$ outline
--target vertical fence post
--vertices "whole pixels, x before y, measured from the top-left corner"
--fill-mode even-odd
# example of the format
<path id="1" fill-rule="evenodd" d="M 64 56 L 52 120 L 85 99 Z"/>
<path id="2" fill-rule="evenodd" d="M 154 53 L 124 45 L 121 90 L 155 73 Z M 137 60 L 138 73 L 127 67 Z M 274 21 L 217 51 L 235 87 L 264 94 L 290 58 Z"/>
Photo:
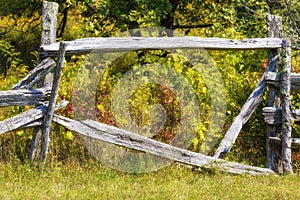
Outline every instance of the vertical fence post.
<path id="1" fill-rule="evenodd" d="M 291 120 L 292 115 L 291 112 L 290 93 L 291 83 L 291 44 L 289 40 L 285 40 L 283 44 L 282 51 L 282 61 L 280 73 L 280 77 L 281 82 L 280 87 L 281 100 L 282 104 L 282 157 L 283 169 L 283 173 L 291 173 L 293 172 L 292 168 L 291 157 L 291 135 L 292 131 Z"/>
<path id="2" fill-rule="evenodd" d="M 53 2 L 48 2 L 44 1 L 43 3 L 42 22 L 42 28 L 41 45 L 48 45 L 55 42 L 56 38 L 56 28 L 57 18 L 58 8 L 58 4 Z M 29 156 L 29 160 L 33 162 L 38 162 L 42 161 L 43 158 L 42 153 L 42 126 L 37 126 L 39 127 L 34 128 L 31 146 Z M 51 87 L 52 85 L 52 75 L 50 72 L 45 78 L 45 80 L 39 83 L 38 82 L 38 87 Z M 40 61 L 44 58 L 40 57 Z"/>
<path id="3" fill-rule="evenodd" d="M 66 43 L 60 43 L 58 58 L 57 64 L 55 70 L 54 76 L 52 89 L 51 91 L 51 95 L 46 113 L 45 113 L 43 126 L 42 131 L 42 136 L 43 134 L 42 141 L 42 160 L 43 164 L 45 162 L 47 157 L 50 139 L 49 136 L 51 125 L 52 120 L 55 108 L 55 105 L 57 98 L 58 91 L 62 70 L 65 54 L 66 47 Z"/>
<path id="4" fill-rule="evenodd" d="M 281 126 L 275 125 L 269 125 L 267 129 L 267 167 L 272 170 L 278 173 L 283 173 L 282 166 L 282 160 L 281 145 L 279 141 L 268 139 L 271 137 L 280 137 L 281 131 Z M 274 38 L 282 38 L 282 21 L 280 17 L 272 15 L 267 15 L 267 26 L 268 30 L 267 37 Z M 269 90 L 267 106 L 270 107 L 280 107 L 280 93 L 279 89 L 274 86 L 269 85 Z M 279 61 L 280 53 L 281 49 L 272 49 L 267 53 L 269 53 L 268 58 L 268 68 L 273 70 L 274 72 L 278 72 L 279 68 Z"/>

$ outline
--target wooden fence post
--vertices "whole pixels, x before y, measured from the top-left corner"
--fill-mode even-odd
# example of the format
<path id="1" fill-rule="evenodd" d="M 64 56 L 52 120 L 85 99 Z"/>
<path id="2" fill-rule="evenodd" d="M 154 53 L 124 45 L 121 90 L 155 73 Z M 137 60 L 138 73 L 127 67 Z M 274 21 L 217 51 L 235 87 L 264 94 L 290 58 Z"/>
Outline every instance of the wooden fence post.
<path id="1" fill-rule="evenodd" d="M 57 18 L 58 8 L 58 4 L 53 2 L 48 2 L 44 1 L 43 3 L 42 22 L 42 28 L 41 45 L 49 45 L 55 42 L 56 38 L 56 28 Z M 43 160 L 42 151 L 42 126 L 39 126 L 34 128 L 34 129 L 31 146 L 29 156 L 29 160 L 33 162 L 39 162 Z M 52 78 L 53 76 L 50 72 L 45 78 L 45 80 L 39 83 L 38 82 L 38 87 L 51 87 L 52 85 Z M 44 59 L 40 58 L 40 61 Z"/>
<path id="2" fill-rule="evenodd" d="M 290 93 L 291 85 L 291 44 L 289 40 L 285 40 L 283 44 L 282 53 L 282 62 L 280 71 L 281 79 L 280 90 L 282 110 L 282 154 L 283 172 L 284 174 L 293 172 L 292 168 L 291 155 L 291 135 L 292 131 L 291 120 L 292 116 L 291 111 Z"/>
<path id="3" fill-rule="evenodd" d="M 281 129 L 281 125 L 269 125 L 267 131 L 267 167 L 272 170 L 278 173 L 283 173 L 282 169 L 281 150 L 281 145 L 279 141 L 273 140 L 269 137 L 280 137 Z M 280 17 L 272 15 L 267 15 L 267 24 L 268 30 L 267 37 L 274 38 L 282 38 L 282 21 Z M 269 107 L 280 107 L 280 98 L 279 89 L 274 86 L 270 85 L 269 86 L 268 102 L 267 105 Z M 279 48 L 277 49 L 273 49 L 269 50 L 268 63 L 269 67 L 276 70 L 273 72 L 278 72 L 279 66 L 279 58 L 281 49 Z"/>
<path id="4" fill-rule="evenodd" d="M 49 144 L 50 140 L 49 136 L 51 125 L 52 120 L 55 108 L 55 105 L 57 98 L 58 89 L 60 81 L 65 54 L 66 48 L 66 43 L 60 43 L 60 47 L 59 52 L 57 64 L 55 70 L 53 85 L 52 87 L 50 100 L 45 114 L 42 132 L 43 137 L 42 138 L 42 160 L 43 164 L 45 162 L 47 157 Z"/>

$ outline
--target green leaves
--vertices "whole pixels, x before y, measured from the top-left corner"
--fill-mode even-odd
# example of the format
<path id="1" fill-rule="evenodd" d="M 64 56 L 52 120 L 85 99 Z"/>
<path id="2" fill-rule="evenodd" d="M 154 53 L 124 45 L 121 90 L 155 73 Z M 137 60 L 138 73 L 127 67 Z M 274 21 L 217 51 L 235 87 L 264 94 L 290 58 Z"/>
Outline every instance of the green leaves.
<path id="1" fill-rule="evenodd" d="M 8 71 L 10 68 L 14 68 L 21 67 L 22 60 L 20 58 L 20 52 L 17 52 L 15 48 L 9 42 L 5 40 L 0 40 L 0 75 L 2 75 L 6 76 Z M 19 69 L 21 70 L 26 71 L 26 68 L 22 68 L 24 69 Z M 21 73 L 20 75 L 24 74 L 25 73 Z"/>

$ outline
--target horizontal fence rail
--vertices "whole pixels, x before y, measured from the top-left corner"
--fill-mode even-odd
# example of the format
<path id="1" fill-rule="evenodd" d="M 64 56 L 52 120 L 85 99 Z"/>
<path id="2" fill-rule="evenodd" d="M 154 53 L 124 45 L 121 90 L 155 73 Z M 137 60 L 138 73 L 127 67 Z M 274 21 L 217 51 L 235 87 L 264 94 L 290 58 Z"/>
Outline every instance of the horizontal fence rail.
<path id="1" fill-rule="evenodd" d="M 64 42 L 67 44 L 66 53 L 68 55 L 81 54 L 85 54 L 94 51 L 116 52 L 121 51 L 129 51 L 141 49 L 198 49 L 202 48 L 214 50 L 224 49 L 267 49 L 282 48 L 282 38 L 258 38 L 237 40 L 218 38 L 211 38 L 189 37 L 110 37 L 108 38 L 87 38 L 79 39 L 72 41 Z M 53 43 L 53 44 L 41 46 L 41 52 L 43 56 L 56 56 L 58 52 L 59 47 L 59 43 Z"/>
<path id="2" fill-rule="evenodd" d="M 280 73 L 272 72 L 267 72 L 266 75 L 265 80 L 266 78 L 267 83 L 276 87 L 279 87 L 280 85 Z M 294 73 L 292 73 L 291 76 L 291 89 L 294 90 L 300 91 L 300 74 Z"/>
<path id="3" fill-rule="evenodd" d="M 20 106 L 35 105 L 39 105 L 48 102 L 50 98 L 51 92 L 51 88 L 40 88 L 42 89 L 26 90 L 24 89 L 18 90 L 0 91 L 0 107 L 9 106 Z"/>
<path id="4" fill-rule="evenodd" d="M 0 134 L 3 134 L 9 131 L 11 131 L 17 129 L 32 127 L 40 125 L 42 125 L 42 118 L 45 114 L 47 107 L 46 105 L 42 105 L 37 107 L 30 110 L 24 112 L 11 118 L 1 121 L 0 122 Z M 69 101 L 62 101 L 62 102 L 58 104 L 55 108 L 55 110 L 57 110 L 67 106 L 68 102 Z"/>
<path id="5" fill-rule="evenodd" d="M 272 125 L 278 125 L 282 124 L 282 109 L 279 107 L 264 107 L 263 109 L 264 121 L 269 124 Z M 296 122 L 300 122 L 300 110 L 292 110 L 292 119 Z"/>
<path id="6" fill-rule="evenodd" d="M 70 130 L 74 131 L 82 135 L 110 143 L 149 153 L 183 163 L 201 167 L 211 168 L 215 167 L 224 171 L 237 174 L 249 174 L 253 175 L 264 174 L 275 174 L 272 170 L 264 168 L 250 166 L 234 162 L 227 161 L 215 158 L 198 153 L 193 152 L 167 144 L 127 131 L 91 120 L 86 120 L 82 122 L 77 121 L 58 115 L 54 115 L 53 121 L 65 127 Z"/>

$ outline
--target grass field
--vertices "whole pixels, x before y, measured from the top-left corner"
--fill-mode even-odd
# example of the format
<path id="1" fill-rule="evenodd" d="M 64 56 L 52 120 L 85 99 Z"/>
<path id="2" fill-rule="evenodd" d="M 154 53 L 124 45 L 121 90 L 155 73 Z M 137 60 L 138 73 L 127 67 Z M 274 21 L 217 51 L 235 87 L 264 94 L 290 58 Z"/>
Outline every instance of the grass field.
<path id="1" fill-rule="evenodd" d="M 170 166 L 155 172 L 143 174 L 128 174 L 116 171 L 103 166 L 97 162 L 93 163 L 75 163 L 66 165 L 54 164 L 46 166 L 42 169 L 38 169 L 25 164 L 0 164 L 0 199 L 106 199 L 161 199 L 165 200 L 172 199 L 180 199 L 184 200 L 189 199 L 300 199 L 299 184 L 300 186 L 300 175 L 276 176 L 241 176 L 225 174 L 218 172 L 209 173 L 192 170 L 186 167 L 177 165 Z"/>

